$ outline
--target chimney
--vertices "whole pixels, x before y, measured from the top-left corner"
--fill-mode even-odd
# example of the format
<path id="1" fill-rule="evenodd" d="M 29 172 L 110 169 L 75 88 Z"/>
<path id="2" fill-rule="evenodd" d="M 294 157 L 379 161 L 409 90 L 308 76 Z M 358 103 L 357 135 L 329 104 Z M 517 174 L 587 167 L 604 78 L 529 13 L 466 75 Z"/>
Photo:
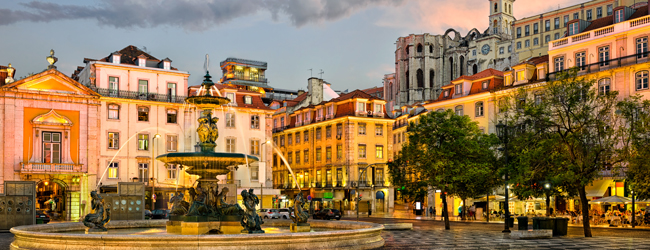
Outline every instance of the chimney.
<path id="1" fill-rule="evenodd" d="M 318 78 L 313 77 L 308 79 L 308 91 L 310 94 L 311 101 L 309 103 L 313 105 L 321 103 L 323 100 L 323 80 Z"/>

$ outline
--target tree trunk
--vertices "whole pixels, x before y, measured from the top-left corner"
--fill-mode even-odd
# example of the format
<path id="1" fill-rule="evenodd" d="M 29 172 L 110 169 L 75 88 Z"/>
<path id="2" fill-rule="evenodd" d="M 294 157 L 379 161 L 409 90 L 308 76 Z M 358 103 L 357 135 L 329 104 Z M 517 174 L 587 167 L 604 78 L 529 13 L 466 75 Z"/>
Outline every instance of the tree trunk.
<path id="1" fill-rule="evenodd" d="M 450 230 L 450 226 L 448 209 L 447 200 L 447 195 L 445 194 L 441 196 L 445 197 L 443 199 L 442 197 L 443 205 L 443 214 L 445 222 L 445 230 Z"/>
<path id="2" fill-rule="evenodd" d="M 545 193 L 546 197 L 546 215 L 547 217 L 551 216 L 550 207 L 550 195 L 547 193 Z"/>
<path id="3" fill-rule="evenodd" d="M 592 237 L 592 234 L 590 226 L 590 222 L 589 218 L 590 218 L 588 201 L 587 198 L 586 193 L 585 186 L 581 186 L 579 189 L 579 193 L 581 204 L 583 220 L 584 236 L 587 237 Z"/>
<path id="4" fill-rule="evenodd" d="M 463 199 L 462 214 L 462 220 L 467 220 L 467 211 L 466 213 L 467 209 L 466 211 L 467 208 L 466 203 L 466 199 Z"/>

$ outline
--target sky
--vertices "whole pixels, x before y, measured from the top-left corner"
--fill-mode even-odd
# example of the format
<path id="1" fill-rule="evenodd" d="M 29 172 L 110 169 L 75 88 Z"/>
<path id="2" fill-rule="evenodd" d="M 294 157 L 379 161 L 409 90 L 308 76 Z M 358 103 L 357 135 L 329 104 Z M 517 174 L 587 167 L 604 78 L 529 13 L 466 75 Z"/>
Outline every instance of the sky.
<path id="1" fill-rule="evenodd" d="M 308 77 L 320 75 L 337 90 L 364 89 L 382 85 L 383 74 L 394 73 L 395 43 L 398 37 L 420 33 L 440 34 L 452 27 L 464 35 L 473 27 L 483 32 L 488 26 L 489 0 L 175 0 L 0 0 L 0 65 L 13 64 L 18 78 L 43 71 L 48 65 L 45 59 L 49 54 L 50 49 L 54 49 L 59 71 L 69 76 L 78 66 L 83 66 L 83 58 L 100 59 L 129 45 L 138 46 L 159 59 L 171 58 L 173 67 L 190 73 L 189 85 L 199 85 L 204 71 L 205 54 L 209 54 L 211 75 L 221 77 L 219 62 L 228 57 L 234 57 L 268 62 L 267 77 L 271 87 L 286 89 L 306 89 Z M 516 0 L 513 6 L 515 17 L 519 19 L 586 1 L 582 0 Z"/>

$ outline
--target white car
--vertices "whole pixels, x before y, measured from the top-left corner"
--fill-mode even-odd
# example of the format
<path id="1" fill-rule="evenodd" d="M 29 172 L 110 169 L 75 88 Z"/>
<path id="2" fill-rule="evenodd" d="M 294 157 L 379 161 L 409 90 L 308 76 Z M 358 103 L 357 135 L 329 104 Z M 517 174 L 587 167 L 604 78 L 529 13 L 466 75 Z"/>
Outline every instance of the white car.
<path id="1" fill-rule="evenodd" d="M 280 217 L 280 219 L 290 219 L 290 210 L 287 208 L 281 208 L 283 209 L 279 209 Z"/>
<path id="2" fill-rule="evenodd" d="M 258 214 L 261 218 L 266 219 L 277 219 L 282 218 L 282 216 L 279 212 L 278 209 L 260 209 L 259 211 L 258 209 Z"/>

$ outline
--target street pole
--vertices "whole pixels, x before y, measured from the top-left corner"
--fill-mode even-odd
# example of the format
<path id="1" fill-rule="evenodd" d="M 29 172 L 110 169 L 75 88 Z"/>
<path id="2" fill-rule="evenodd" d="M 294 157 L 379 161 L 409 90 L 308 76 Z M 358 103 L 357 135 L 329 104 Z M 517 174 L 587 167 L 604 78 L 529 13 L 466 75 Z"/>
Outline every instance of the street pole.
<path id="1" fill-rule="evenodd" d="M 510 233 L 509 225 L 508 224 L 510 215 L 509 208 L 509 204 L 508 181 L 509 177 L 506 169 L 505 180 L 505 220 L 503 233 Z M 507 147 L 508 141 L 508 128 L 506 127 L 504 151 L 505 161 L 506 167 L 507 169 L 508 159 Z"/>
<path id="2" fill-rule="evenodd" d="M 632 195 L 632 221 L 631 219 L 632 228 L 635 228 L 635 219 L 636 215 L 635 210 L 635 196 L 634 191 L 631 191 Z M 646 209 L 648 209 L 647 207 Z"/>
<path id="3" fill-rule="evenodd" d="M 486 214 L 487 216 L 486 217 L 488 223 L 490 218 L 489 201 L 489 192 L 486 197 Z M 495 197 L 496 199 L 496 196 Z"/>
<path id="4" fill-rule="evenodd" d="M 359 206 L 360 202 L 358 188 L 360 184 L 361 180 L 361 178 L 369 167 L 376 165 L 383 164 L 387 164 L 385 163 L 374 163 L 367 166 L 363 169 L 359 175 L 359 180 L 356 186 L 357 203 L 356 206 L 357 222 L 359 218 Z"/>
<path id="5" fill-rule="evenodd" d="M 157 133 L 152 139 L 152 176 L 151 181 L 152 179 L 152 186 L 151 205 L 151 211 L 155 210 L 155 202 L 153 197 L 155 196 L 155 180 L 156 180 L 155 176 L 156 172 L 155 167 L 155 139 L 160 137 L 159 133 L 158 135 Z"/>

